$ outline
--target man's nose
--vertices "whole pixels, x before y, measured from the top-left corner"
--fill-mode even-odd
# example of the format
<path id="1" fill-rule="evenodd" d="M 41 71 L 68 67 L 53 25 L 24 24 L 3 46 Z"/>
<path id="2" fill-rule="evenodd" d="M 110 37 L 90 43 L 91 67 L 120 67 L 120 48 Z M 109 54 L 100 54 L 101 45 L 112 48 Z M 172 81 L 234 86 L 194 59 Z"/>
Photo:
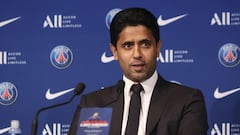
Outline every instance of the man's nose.
<path id="1" fill-rule="evenodd" d="M 133 57 L 136 58 L 141 58 L 142 56 L 141 48 L 137 45 L 135 45 L 134 48 L 133 53 Z"/>

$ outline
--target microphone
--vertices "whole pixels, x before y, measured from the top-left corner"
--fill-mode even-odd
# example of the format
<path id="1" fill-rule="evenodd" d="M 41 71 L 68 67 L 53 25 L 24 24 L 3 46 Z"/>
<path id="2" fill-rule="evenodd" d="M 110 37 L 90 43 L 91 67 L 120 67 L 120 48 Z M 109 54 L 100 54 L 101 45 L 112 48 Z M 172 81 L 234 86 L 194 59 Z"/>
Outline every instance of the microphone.
<path id="1" fill-rule="evenodd" d="M 71 99 L 65 102 L 49 106 L 41 108 L 37 111 L 33 121 L 32 126 L 31 135 L 37 135 L 38 121 L 38 117 L 40 113 L 40 112 L 50 109 L 55 108 L 60 106 L 65 105 L 71 102 L 75 96 L 80 95 L 83 91 L 85 88 L 85 84 L 83 83 L 77 83 L 79 84 L 75 87 L 74 91 L 74 95 L 70 98 Z"/>

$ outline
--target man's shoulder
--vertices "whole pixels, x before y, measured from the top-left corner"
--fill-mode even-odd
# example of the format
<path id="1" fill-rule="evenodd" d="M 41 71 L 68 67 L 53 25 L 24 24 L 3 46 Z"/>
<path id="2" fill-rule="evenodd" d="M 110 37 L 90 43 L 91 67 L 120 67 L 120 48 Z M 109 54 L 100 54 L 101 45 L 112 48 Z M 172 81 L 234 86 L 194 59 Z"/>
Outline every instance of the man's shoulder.
<path id="1" fill-rule="evenodd" d="M 121 88 L 119 88 L 119 85 L 114 85 L 112 86 L 111 86 L 98 90 L 91 92 L 82 96 L 81 101 L 81 106 L 85 106 L 86 108 L 86 106 L 90 107 L 92 106 L 97 107 L 101 107 L 106 106 L 113 102 L 117 100 L 121 92 Z"/>
<path id="2" fill-rule="evenodd" d="M 89 93 L 83 95 L 88 97 L 97 96 L 105 95 L 108 94 L 106 95 L 110 94 L 116 90 L 117 90 L 117 85 L 111 85 L 113 86 L 109 86 L 99 89 L 95 90 Z"/>
<path id="3" fill-rule="evenodd" d="M 165 85 L 162 89 L 160 86 L 157 90 L 161 91 L 159 95 L 163 94 L 166 98 L 165 98 L 168 105 L 172 107 L 173 108 L 182 108 L 185 106 L 189 106 L 193 103 L 195 102 L 196 103 L 204 102 L 204 97 L 200 89 L 199 89 L 189 86 L 176 83 L 174 83 L 166 81 Z"/>
<path id="4" fill-rule="evenodd" d="M 118 94 L 122 92 L 124 85 L 124 81 L 120 80 L 115 84 L 111 85 L 110 85 L 106 87 L 100 88 L 102 89 L 95 90 L 84 95 L 83 96 L 91 97 L 94 96 L 99 96 L 97 97 L 101 96 L 105 96 Z"/>
<path id="5" fill-rule="evenodd" d="M 185 96 L 194 94 L 198 93 L 196 94 L 202 94 L 201 90 L 187 85 L 181 84 L 174 82 L 172 82 L 164 80 L 165 81 L 161 81 L 161 84 L 157 85 L 161 87 L 161 85 L 164 85 L 163 88 L 165 90 L 171 95 L 177 95 L 181 96 L 181 95 Z"/>
<path id="6" fill-rule="evenodd" d="M 195 91 L 199 91 L 199 90 L 193 87 L 182 84 L 176 81 L 171 81 L 167 80 L 164 78 L 163 78 L 159 73 L 157 82 L 156 87 L 159 88 L 166 89 L 170 91 L 177 92 L 183 92 L 183 91 L 187 93 Z"/>

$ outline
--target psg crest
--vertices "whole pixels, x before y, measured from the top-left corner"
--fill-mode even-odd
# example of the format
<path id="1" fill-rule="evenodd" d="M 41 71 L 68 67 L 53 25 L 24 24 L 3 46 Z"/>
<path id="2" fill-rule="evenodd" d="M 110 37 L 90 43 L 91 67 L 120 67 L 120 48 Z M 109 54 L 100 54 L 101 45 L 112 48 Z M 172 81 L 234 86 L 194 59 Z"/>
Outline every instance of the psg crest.
<path id="1" fill-rule="evenodd" d="M 240 50 L 238 46 L 232 43 L 226 43 L 228 44 L 224 44 L 219 50 L 218 57 L 221 64 L 227 67 L 234 67 L 239 64 L 240 60 Z"/>
<path id="2" fill-rule="evenodd" d="M 15 102 L 16 98 L 17 100 L 18 92 L 16 86 L 10 82 L 3 82 L 1 83 L 0 84 L 0 104 L 5 105 L 9 105 Z"/>
<path id="3" fill-rule="evenodd" d="M 50 58 L 51 62 L 53 66 L 59 69 L 64 69 L 70 66 L 72 62 L 73 58 L 73 54 L 71 50 L 67 47 L 62 45 L 58 46 L 57 46 L 51 51 Z"/>

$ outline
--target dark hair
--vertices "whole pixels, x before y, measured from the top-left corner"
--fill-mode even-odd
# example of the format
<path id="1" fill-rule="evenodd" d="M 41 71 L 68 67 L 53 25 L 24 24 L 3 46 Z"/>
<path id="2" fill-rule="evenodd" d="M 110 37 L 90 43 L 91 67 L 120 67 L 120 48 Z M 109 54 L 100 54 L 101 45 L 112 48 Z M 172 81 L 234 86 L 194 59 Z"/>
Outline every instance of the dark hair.
<path id="1" fill-rule="evenodd" d="M 111 42 L 115 47 L 119 37 L 119 33 L 127 26 L 133 26 L 142 25 L 148 28 L 152 33 L 157 43 L 160 38 L 159 27 L 157 21 L 157 20 L 153 14 L 149 11 L 143 8 L 128 8 L 117 13 L 114 17 L 110 25 L 110 34 Z"/>

